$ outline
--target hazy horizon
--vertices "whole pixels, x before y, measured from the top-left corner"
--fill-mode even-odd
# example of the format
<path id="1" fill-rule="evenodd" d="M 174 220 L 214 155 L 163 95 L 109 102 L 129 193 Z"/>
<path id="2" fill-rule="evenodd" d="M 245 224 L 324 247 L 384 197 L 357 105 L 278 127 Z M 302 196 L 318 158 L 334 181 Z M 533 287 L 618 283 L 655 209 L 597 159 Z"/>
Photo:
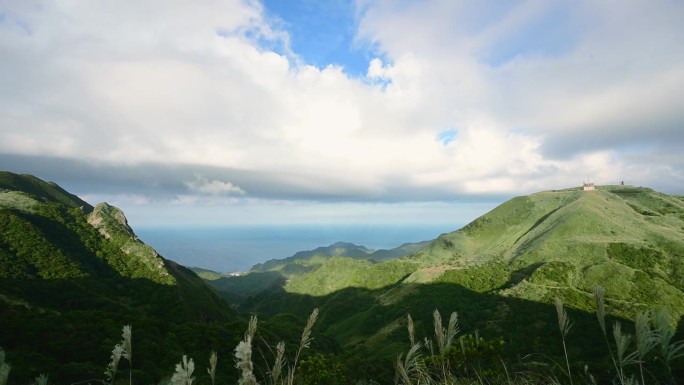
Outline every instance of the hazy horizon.
<path id="1" fill-rule="evenodd" d="M 463 225 L 254 225 L 250 226 L 213 226 L 186 227 L 178 226 L 144 226 L 134 229 L 140 239 L 154 248 L 164 257 L 188 267 L 198 267 L 225 273 L 234 272 L 244 272 L 254 265 L 272 259 L 282 259 L 292 256 L 295 252 L 312 250 L 318 247 L 328 246 L 336 242 L 348 242 L 374 250 L 395 248 L 405 243 L 413 243 L 431 240 L 443 233 L 457 230 Z"/>

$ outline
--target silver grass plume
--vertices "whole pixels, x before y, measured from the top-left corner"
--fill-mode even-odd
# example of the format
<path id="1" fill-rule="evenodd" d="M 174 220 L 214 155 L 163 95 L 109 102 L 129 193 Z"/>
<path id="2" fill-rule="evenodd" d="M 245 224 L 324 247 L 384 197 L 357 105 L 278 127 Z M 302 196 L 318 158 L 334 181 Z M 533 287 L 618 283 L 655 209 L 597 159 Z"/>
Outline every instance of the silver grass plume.
<path id="1" fill-rule="evenodd" d="M 439 353 L 443 355 L 445 348 L 445 337 L 446 331 L 443 327 L 440 313 L 436 308 L 433 313 L 435 338 L 437 345 Z"/>
<path id="2" fill-rule="evenodd" d="M 318 308 L 315 308 L 310 315 L 308 319 L 307 324 L 302 334 L 300 342 L 300 348 L 309 348 L 310 342 L 313 340 L 310 337 L 311 331 L 317 319 L 319 312 Z"/>
<path id="3" fill-rule="evenodd" d="M 640 361 L 643 361 L 646 356 L 658 343 L 655 331 L 650 328 L 650 317 L 648 312 L 640 312 L 635 319 L 635 333 L 638 356 Z"/>
<path id="4" fill-rule="evenodd" d="M 288 368 L 288 376 L 287 381 L 288 385 L 294 385 L 294 377 L 300 354 L 304 348 L 309 348 L 312 338 L 310 337 L 312 329 L 317 319 L 319 313 L 319 309 L 315 308 L 312 312 L 309 317 L 306 325 L 302 333 L 299 346 L 292 366 Z"/>
<path id="5" fill-rule="evenodd" d="M 642 384 L 645 384 L 643 365 L 646 356 L 658 343 L 655 331 L 650 328 L 650 317 L 648 312 L 640 312 L 635 319 L 635 330 L 638 361 Z"/>
<path id="6" fill-rule="evenodd" d="M 412 347 L 416 344 L 415 339 L 415 329 L 414 324 L 412 318 L 410 314 L 407 314 L 407 326 L 409 337 L 411 344 Z"/>
<path id="7" fill-rule="evenodd" d="M 570 321 L 566 311 L 564 308 L 562 300 L 556 296 L 555 301 L 555 306 L 557 311 L 559 330 L 560 330 L 566 363 L 567 372 L 571 385 L 573 384 L 570 368 L 565 339 L 571 327 Z"/>
<path id="8" fill-rule="evenodd" d="M 110 361 L 104 373 L 110 384 L 114 384 L 114 380 L 118 367 L 119 363 L 124 351 L 124 348 L 122 344 L 117 344 L 113 349 L 110 357 Z"/>
<path id="9" fill-rule="evenodd" d="M 125 325 L 122 330 L 122 344 L 124 348 L 122 355 L 122 357 L 126 359 L 129 363 L 129 385 L 132 385 L 132 330 L 130 325 Z"/>
<path id="10" fill-rule="evenodd" d="M 276 358 L 274 362 L 270 372 L 271 378 L 271 384 L 276 385 L 281 376 L 283 371 L 283 367 L 285 364 L 285 342 L 280 341 L 276 347 Z"/>
<path id="11" fill-rule="evenodd" d="M 605 322 L 605 317 L 606 313 L 605 306 L 605 290 L 601 285 L 596 285 L 594 295 L 596 307 L 596 312 L 597 318 L 603 334 L 610 357 L 616 372 L 620 372 L 619 368 L 608 339 Z"/>
<path id="12" fill-rule="evenodd" d="M 663 360 L 669 373 L 671 373 L 670 363 L 677 358 L 684 356 L 684 341 L 671 342 L 674 335 L 669 314 L 666 308 L 659 308 L 654 313 L 653 319 L 656 337 L 661 347 L 660 352 Z"/>
<path id="13" fill-rule="evenodd" d="M 446 348 L 448 349 L 452 344 L 455 337 L 459 332 L 458 319 L 458 315 L 456 312 L 452 312 L 447 329 L 446 342 Z"/>
<path id="14" fill-rule="evenodd" d="M 250 318 L 249 325 L 248 323 L 248 328 L 245 334 L 245 340 L 246 340 L 248 336 L 250 339 L 253 339 L 255 333 L 257 328 L 257 316 L 253 314 Z"/>
<path id="15" fill-rule="evenodd" d="M 130 325 L 125 325 L 122 330 L 122 344 L 124 348 L 123 357 L 131 363 L 132 361 L 132 330 Z"/>
<path id="16" fill-rule="evenodd" d="M 270 373 L 272 385 L 276 385 L 281 376 L 282 370 L 284 364 L 285 342 L 279 342 L 276 347 L 276 356 L 273 367 L 272 366 Z"/>
<path id="17" fill-rule="evenodd" d="M 597 284 L 594 295 L 596 306 L 596 311 L 597 317 L 602 331 L 606 336 L 605 315 L 605 289 L 601 286 Z"/>
<path id="18" fill-rule="evenodd" d="M 632 337 L 628 334 L 623 334 L 621 330 L 621 325 L 619 322 L 615 322 L 613 329 L 613 334 L 616 346 L 616 354 L 618 369 L 619 367 L 618 374 L 621 384 L 625 384 L 632 381 L 626 378 L 624 372 L 624 366 L 635 363 L 638 352 L 633 352 L 627 356 L 625 354 L 631 342 Z"/>
<path id="19" fill-rule="evenodd" d="M 616 350 L 618 363 L 621 368 L 625 366 L 636 362 L 637 361 L 633 359 L 636 357 L 637 352 L 627 355 L 626 354 L 628 348 L 631 343 L 632 337 L 631 335 L 622 333 L 621 329 L 621 325 L 619 322 L 615 322 L 613 329 L 613 334 L 616 346 Z"/>
<path id="20" fill-rule="evenodd" d="M 192 376 L 194 369 L 194 363 L 191 357 L 188 361 L 187 355 L 183 355 L 181 363 L 177 364 L 175 368 L 175 372 L 172 376 L 170 380 L 170 385 L 190 385 L 194 382 L 194 378 Z"/>
<path id="21" fill-rule="evenodd" d="M 238 381 L 238 385 L 256 385 L 257 383 L 256 378 L 253 373 L 253 364 L 251 359 L 252 351 L 252 339 L 256 331 L 257 323 L 257 316 L 253 315 L 250 319 L 247 331 L 244 336 L 244 340 L 239 343 L 235 349 L 235 356 L 237 360 L 236 367 L 241 370 L 241 377 Z"/>
<path id="22" fill-rule="evenodd" d="M 33 385 L 47 385 L 48 383 L 48 376 L 44 374 L 41 374 L 35 379 Z"/>
<path id="23" fill-rule="evenodd" d="M 217 360 L 218 359 L 216 351 L 212 351 L 210 356 L 209 363 L 209 367 L 207 371 L 210 376 L 211 381 L 213 385 L 215 385 L 216 372 Z"/>
<path id="24" fill-rule="evenodd" d="M 555 304 L 557 312 L 559 329 L 564 339 L 567 335 L 572 325 L 570 323 L 569 318 L 565 309 L 564 308 L 562 300 L 556 296 L 555 300 Z"/>
<path id="25" fill-rule="evenodd" d="M 400 384 L 409 385 L 414 383 L 419 384 L 423 383 L 423 380 L 426 376 L 423 369 L 420 364 L 418 351 L 421 346 L 420 342 L 411 346 L 403 361 L 401 353 L 397 358 L 396 365 L 395 383 Z"/>
<path id="26" fill-rule="evenodd" d="M 6 362 L 5 361 L 5 352 L 1 347 L 0 350 L 0 385 L 4 385 L 8 382 L 7 381 L 11 368 L 11 366 Z"/>

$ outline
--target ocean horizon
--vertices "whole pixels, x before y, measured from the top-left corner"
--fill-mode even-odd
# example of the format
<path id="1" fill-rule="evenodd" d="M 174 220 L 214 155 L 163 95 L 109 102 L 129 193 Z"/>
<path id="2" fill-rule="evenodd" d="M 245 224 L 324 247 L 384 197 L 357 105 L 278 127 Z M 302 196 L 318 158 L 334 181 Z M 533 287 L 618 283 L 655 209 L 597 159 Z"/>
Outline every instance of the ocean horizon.
<path id="1" fill-rule="evenodd" d="M 375 250 L 395 248 L 405 243 L 412 243 L 436 239 L 440 234 L 456 230 L 463 226 L 446 224 L 430 225 L 367 225 L 263 225 L 241 226 L 187 227 L 154 226 L 136 227 L 136 233 L 141 240 L 154 248 L 164 257 L 187 267 L 198 267 L 225 273 L 248 271 L 255 264 L 274 259 L 287 258 L 299 251 L 311 250 L 338 242 L 349 242 Z"/>

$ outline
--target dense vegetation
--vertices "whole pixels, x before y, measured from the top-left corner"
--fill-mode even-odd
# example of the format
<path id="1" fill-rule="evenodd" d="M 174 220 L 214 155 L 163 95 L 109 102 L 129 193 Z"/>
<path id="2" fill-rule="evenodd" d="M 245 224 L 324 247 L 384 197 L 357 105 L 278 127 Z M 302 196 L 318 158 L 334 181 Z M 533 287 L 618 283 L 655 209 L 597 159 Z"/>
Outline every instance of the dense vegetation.
<path id="1" fill-rule="evenodd" d="M 46 183 L 30 176 L 0 173 L 0 321 L 0 344 L 12 359 L 14 378 L 23 383 L 42 372 L 49 372 L 55 381 L 63 382 L 94 377 L 103 373 L 100 363 L 108 357 L 109 340 L 101 341 L 100 336 L 114 333 L 122 324 L 135 322 L 137 333 L 141 338 L 139 351 L 156 355 L 158 361 L 136 367 L 136 375 L 147 383 L 165 373 L 158 363 L 171 364 L 184 349 L 206 347 L 207 340 L 240 338 L 237 332 L 245 324 L 191 271 L 159 256 L 150 248 L 138 240 L 128 226 L 121 212 L 107 205 L 91 206 L 53 184 Z"/>
<path id="2" fill-rule="evenodd" d="M 513 199 L 456 232 L 442 235 L 429 244 L 378 259 L 349 255 L 339 247 L 270 263 L 245 276 L 227 277 L 207 271 L 200 271 L 241 313 L 234 311 L 192 271 L 165 259 L 137 239 L 121 211 L 104 203 L 93 207 L 55 185 L 31 177 L 0 172 L 0 344 L 4 360 L 12 364 L 10 383 L 28 383 L 43 373 L 49 373 L 50 383 L 103 382 L 103 375 L 123 325 L 133 326 L 135 359 L 129 362 L 120 350 L 120 364 L 129 376 L 119 373 L 115 382 L 156 383 L 172 373 L 181 357 L 187 356 L 177 368 L 201 384 L 232 382 L 246 372 L 233 360 L 236 345 L 245 348 L 249 314 L 260 315 L 259 331 L 250 337 L 254 373 L 261 383 L 275 383 L 273 359 L 278 355 L 277 341 L 286 341 L 281 363 L 296 370 L 295 383 L 349 384 L 361 380 L 392 383 L 396 374 L 400 383 L 509 383 L 564 383 L 589 383 L 584 366 L 599 383 L 634 378 L 640 381 L 643 366 L 647 384 L 682 376 L 679 345 L 661 343 L 636 360 L 633 345 L 623 351 L 624 367 L 615 365 L 619 343 L 628 346 L 625 335 L 644 330 L 644 316 L 651 334 L 665 335 L 663 311 L 643 313 L 650 308 L 664 309 L 673 316 L 667 322 L 673 332 L 684 314 L 684 200 L 642 188 L 606 187 L 587 194 L 575 189 L 545 192 Z M 459 333 L 446 348 L 435 331 L 434 309 L 458 311 Z M 203 370 L 188 375 L 190 363 L 209 362 L 212 350 L 218 353 L 215 379 Z M 310 349 L 300 349 L 310 310 L 319 308 Z M 595 286 L 605 286 L 604 322 L 597 324 Z M 573 326 L 567 331 L 559 330 L 558 314 L 566 314 Z M 407 314 L 411 314 L 414 341 L 406 338 Z M 662 357 L 664 345 L 670 346 L 672 361 Z M 621 324 L 619 339 L 612 334 L 615 321 Z M 402 375 L 396 359 L 400 353 L 406 376 Z M 553 301 L 558 297 L 564 304 L 559 311 Z M 450 340 L 448 325 L 442 337 Z M 430 344 L 422 336 L 433 336 Z"/>
<path id="3" fill-rule="evenodd" d="M 570 332 L 574 325 L 561 299 L 555 298 L 555 309 L 558 332 L 556 343 L 563 348 L 564 363 L 549 356 L 535 354 L 514 360 L 504 355 L 504 338 L 484 339 L 476 332 L 463 334 L 458 312 L 452 312 L 446 326 L 437 308 L 432 313 L 432 330 L 421 339 L 411 315 L 406 315 L 405 327 L 408 333 L 408 350 L 398 355 L 393 363 L 394 383 L 403 385 L 422 384 L 565 384 L 581 383 L 645 384 L 674 383 L 684 372 L 677 364 L 684 355 L 684 340 L 673 340 L 674 332 L 668 312 L 663 308 L 639 313 L 635 319 L 633 335 L 624 331 L 621 321 L 606 323 L 604 288 L 597 286 L 594 293 L 595 322 L 605 342 L 606 359 L 603 363 L 595 360 L 584 361 L 568 353 L 574 338 Z M 240 372 L 232 374 L 239 384 L 257 384 L 259 380 L 264 384 L 309 384 L 390 383 L 391 372 L 374 369 L 368 358 L 354 359 L 350 356 L 331 356 L 318 353 L 306 354 L 314 339 L 312 333 L 320 312 L 315 308 L 305 323 L 301 336 L 292 343 L 268 344 L 262 336 L 257 334 L 257 315 L 252 316 L 246 331 L 233 350 L 235 366 Z M 233 382 L 219 374 L 219 354 L 212 350 L 207 359 L 207 370 L 196 373 L 193 358 L 183 354 L 181 362 L 175 366 L 175 372 L 159 383 L 173 385 L 191 385 L 197 378 L 202 383 Z M 87 382 L 117 383 L 117 373 L 121 379 L 120 363 L 126 361 L 128 368 L 128 385 L 133 384 L 133 346 L 131 325 L 123 326 L 121 342 L 115 344 L 102 379 L 91 379 Z M 11 367 L 5 360 L 4 351 L 0 349 L 0 385 L 6 384 Z M 41 375 L 36 378 L 37 385 L 47 385 L 48 376 Z M 138 348 L 136 344 L 136 365 L 145 355 L 137 354 Z M 593 343 L 601 345 L 599 336 Z M 368 380 L 369 376 L 375 377 L 378 381 Z"/>

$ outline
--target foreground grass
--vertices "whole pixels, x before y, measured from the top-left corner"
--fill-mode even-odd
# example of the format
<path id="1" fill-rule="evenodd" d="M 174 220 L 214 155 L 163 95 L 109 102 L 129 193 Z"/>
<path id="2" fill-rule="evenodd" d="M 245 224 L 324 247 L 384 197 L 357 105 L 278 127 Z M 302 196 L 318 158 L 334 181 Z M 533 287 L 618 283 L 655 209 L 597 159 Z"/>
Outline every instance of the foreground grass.
<path id="1" fill-rule="evenodd" d="M 679 380 L 674 366 L 684 355 L 684 341 L 675 341 L 671 318 L 664 308 L 639 313 L 635 318 L 633 335 L 624 332 L 620 323 L 616 322 L 610 327 L 606 323 L 604 288 L 597 286 L 595 292 L 595 312 L 604 340 L 596 343 L 605 343 L 612 370 L 595 377 L 589 365 L 580 366 L 570 361 L 566 344 L 572 344 L 572 323 L 560 299 L 555 300 L 560 336 L 557 342 L 563 346 L 564 362 L 558 362 L 549 357 L 529 355 L 514 363 L 506 362 L 502 359 L 503 339 L 484 340 L 477 334 L 460 334 L 458 313 L 452 312 L 445 327 L 438 309 L 433 312 L 434 337 L 417 339 L 411 314 L 407 315 L 407 328 L 410 346 L 407 352 L 398 356 L 394 363 L 394 385 L 523 384 L 618 384 L 622 385 L 677 384 Z M 256 348 L 257 316 L 252 316 L 243 338 L 235 348 L 233 360 L 239 372 L 238 385 L 348 384 L 379 384 L 372 380 L 353 378 L 320 355 L 311 355 L 306 359 L 302 359 L 304 351 L 311 346 L 313 328 L 319 315 L 316 308 L 309 317 L 295 350 L 288 352 L 283 341 L 273 346 L 264 343 L 267 353 Z M 102 379 L 82 381 L 74 383 L 100 383 L 104 385 L 124 384 L 133 385 L 132 327 L 123 326 L 121 342 L 115 345 Z M 191 385 L 196 382 L 195 363 L 192 358 L 184 355 L 172 374 L 161 381 L 158 385 Z M 5 353 L 0 347 L 0 385 L 7 385 L 11 367 L 5 359 Z M 206 369 L 211 385 L 216 385 L 218 354 L 212 352 Z M 257 371 L 253 356 L 258 352 L 264 358 L 265 370 Z M 39 375 L 31 385 L 49 385 L 49 376 Z M 128 361 L 128 373 L 119 373 L 119 363 Z M 382 383 L 391 383 L 390 378 L 381 378 Z"/>

